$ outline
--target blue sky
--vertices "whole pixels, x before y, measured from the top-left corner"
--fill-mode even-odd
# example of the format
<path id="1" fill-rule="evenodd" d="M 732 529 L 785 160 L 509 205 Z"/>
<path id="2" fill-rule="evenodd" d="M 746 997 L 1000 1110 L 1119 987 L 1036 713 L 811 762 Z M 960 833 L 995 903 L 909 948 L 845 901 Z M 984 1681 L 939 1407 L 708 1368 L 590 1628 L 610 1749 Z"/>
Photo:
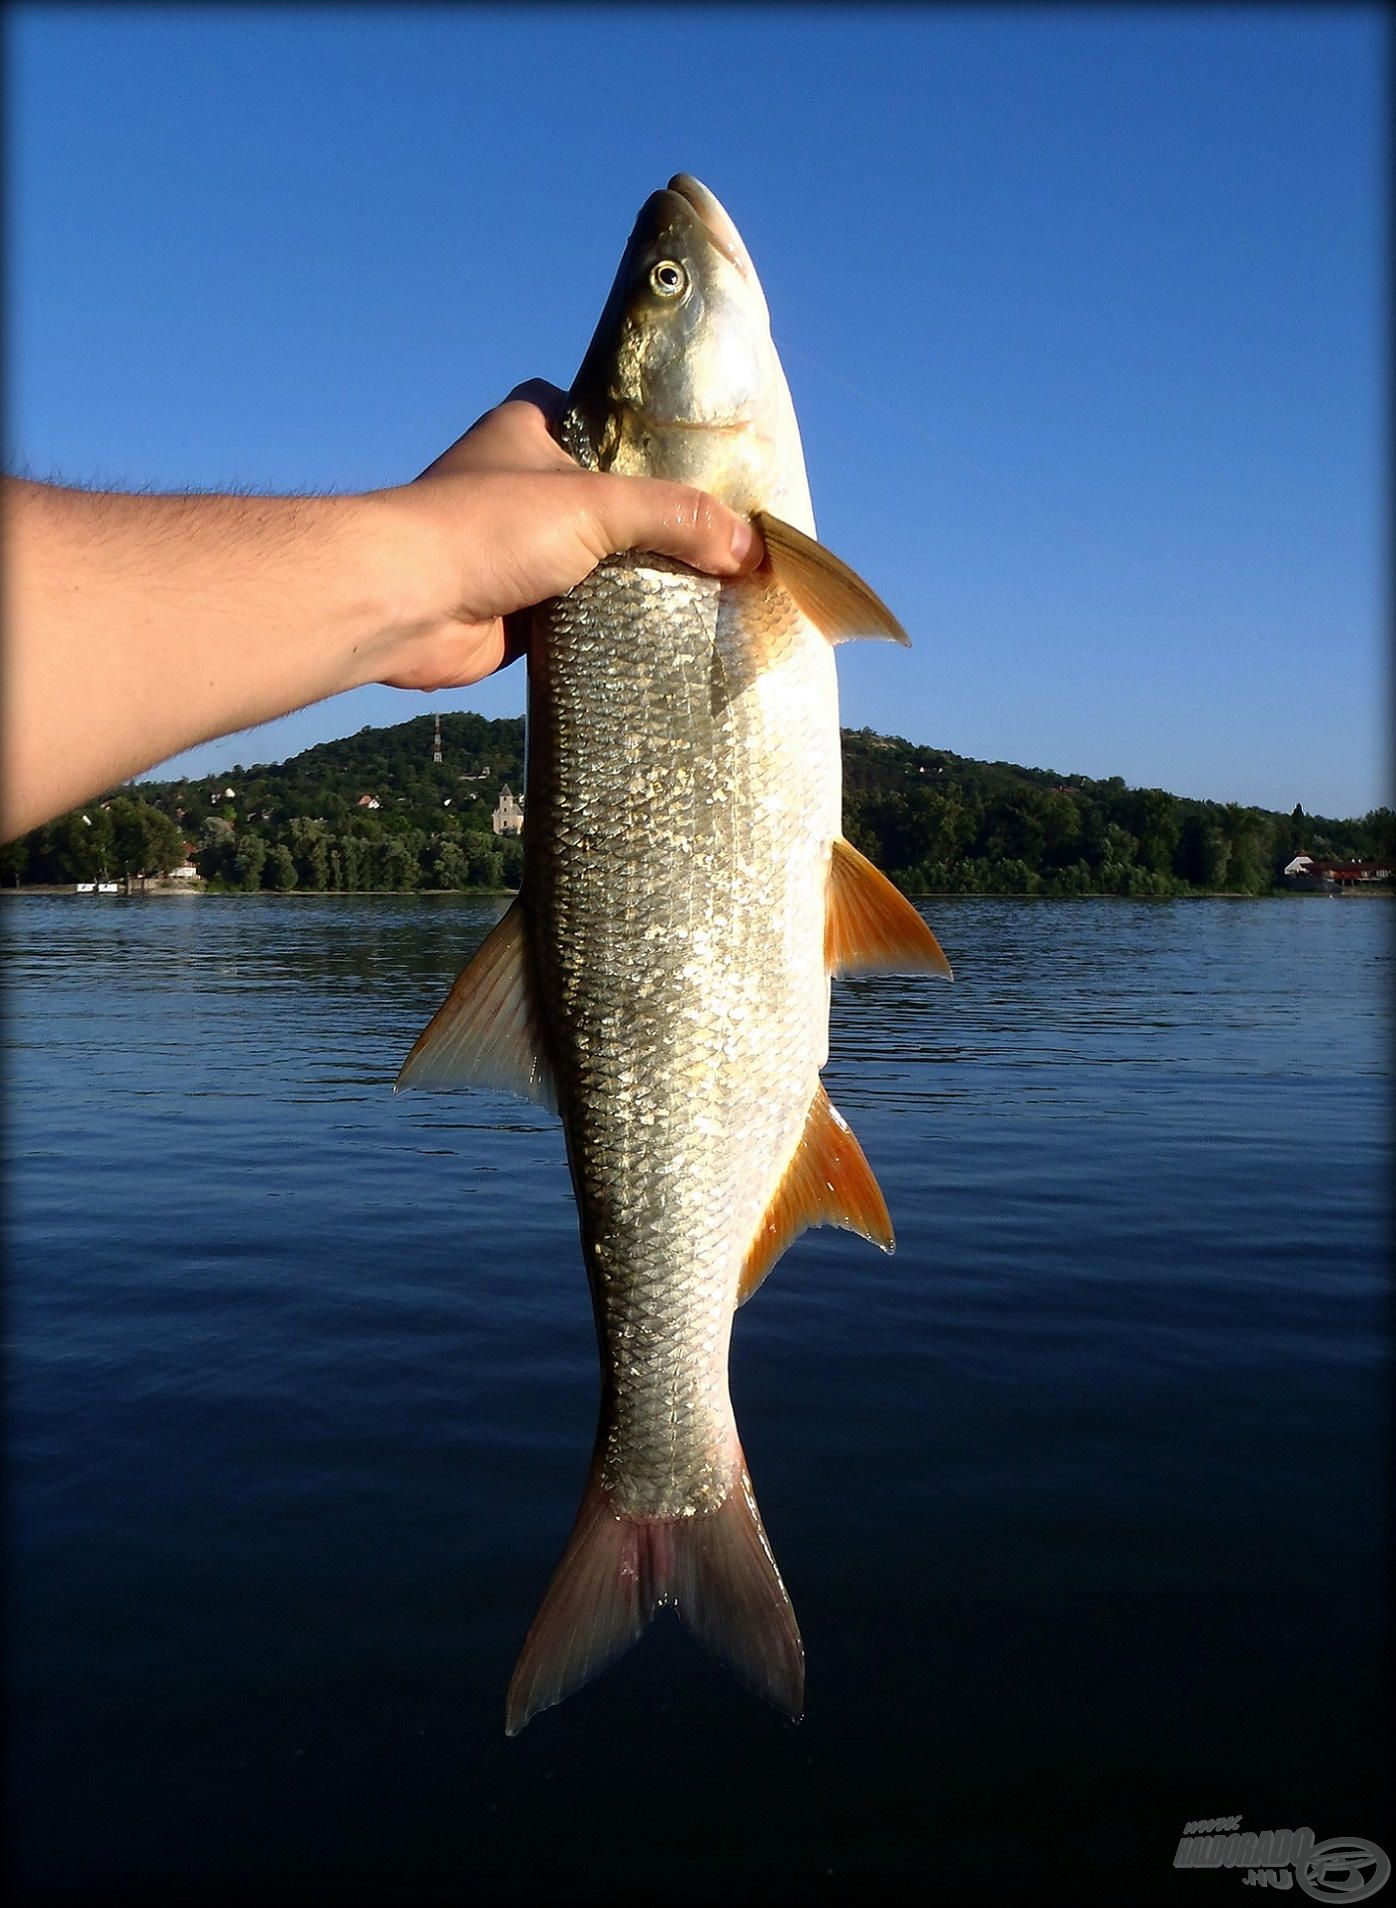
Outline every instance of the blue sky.
<path id="1" fill-rule="evenodd" d="M 522 376 L 571 379 L 639 204 L 676 169 L 697 173 L 732 211 L 761 273 L 802 424 L 821 534 L 898 609 L 916 646 L 848 645 L 840 653 L 844 720 L 975 755 L 1284 808 L 1350 815 L 1388 799 L 1384 512 L 1384 25 L 1378 9 L 1124 10 L 207 9 L 31 6 L 8 10 L 8 468 L 115 487 L 368 488 L 408 478 Z M 279 758 L 327 737 L 439 707 L 519 712 L 524 684 L 519 672 L 432 700 L 369 689 L 178 759 L 192 773 Z"/>

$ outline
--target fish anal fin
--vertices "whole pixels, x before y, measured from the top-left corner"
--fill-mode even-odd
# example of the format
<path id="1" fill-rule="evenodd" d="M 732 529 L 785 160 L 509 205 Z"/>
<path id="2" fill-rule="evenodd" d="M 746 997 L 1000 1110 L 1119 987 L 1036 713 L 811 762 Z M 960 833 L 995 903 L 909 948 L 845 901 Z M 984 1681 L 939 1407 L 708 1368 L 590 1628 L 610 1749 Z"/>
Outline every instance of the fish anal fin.
<path id="1" fill-rule="evenodd" d="M 951 966 L 932 931 L 907 898 L 865 857 L 841 836 L 834 841 L 829 876 L 825 955 L 829 972 L 840 975 L 872 971 L 929 971 L 953 979 Z"/>
<path id="2" fill-rule="evenodd" d="M 908 647 L 911 641 L 902 625 L 876 594 L 847 564 L 802 531 L 762 511 L 753 517 L 766 545 L 766 561 L 776 582 L 832 644 L 856 638 L 886 638 Z"/>
<path id="3" fill-rule="evenodd" d="M 745 1303 L 794 1239 L 807 1228 L 828 1224 L 860 1234 L 889 1253 L 894 1249 L 894 1232 L 883 1195 L 856 1138 L 821 1086 L 816 1089 L 801 1138 L 750 1247 L 739 1284 L 738 1303 Z"/>
<path id="4" fill-rule="evenodd" d="M 532 982 L 523 911 L 517 897 L 457 978 L 442 1005 L 411 1049 L 397 1077 L 395 1089 L 448 1090 L 471 1086 L 495 1087 L 514 1092 L 556 1112 L 557 1100 Z"/>
<path id="5" fill-rule="evenodd" d="M 671 1604 L 692 1634 L 751 1689 L 797 1720 L 803 1707 L 804 1656 L 797 1623 L 768 1542 L 739 1450 L 737 1471 L 726 1499 L 717 1509 L 674 1518 L 627 1516 L 614 1505 L 595 1461 L 573 1531 L 522 1650 L 510 1684 L 506 1708 L 506 1733 L 516 1736 L 534 1716 L 587 1684 L 640 1637 L 661 1605 Z"/>

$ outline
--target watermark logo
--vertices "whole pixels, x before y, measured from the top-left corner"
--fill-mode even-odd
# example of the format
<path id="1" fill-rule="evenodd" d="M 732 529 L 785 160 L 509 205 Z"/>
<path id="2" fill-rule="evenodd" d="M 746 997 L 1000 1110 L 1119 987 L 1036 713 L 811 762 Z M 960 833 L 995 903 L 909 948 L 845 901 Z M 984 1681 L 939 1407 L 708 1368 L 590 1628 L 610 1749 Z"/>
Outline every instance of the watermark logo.
<path id="1" fill-rule="evenodd" d="M 1314 1900 L 1353 1903 L 1375 1894 L 1391 1876 L 1391 1859 L 1374 1842 L 1347 1835 L 1316 1843 L 1313 1829 L 1241 1831 L 1241 1816 L 1188 1822 L 1172 1862 L 1175 1868 L 1242 1868 L 1246 1885 L 1288 1890 L 1296 1886 Z"/>

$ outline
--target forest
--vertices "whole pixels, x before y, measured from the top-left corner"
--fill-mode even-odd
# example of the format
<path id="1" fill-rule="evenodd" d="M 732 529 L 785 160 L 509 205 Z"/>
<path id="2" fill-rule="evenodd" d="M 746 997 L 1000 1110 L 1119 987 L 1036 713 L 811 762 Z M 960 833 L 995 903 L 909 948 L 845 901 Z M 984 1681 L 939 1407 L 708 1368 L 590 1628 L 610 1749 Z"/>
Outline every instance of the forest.
<path id="1" fill-rule="evenodd" d="M 430 715 L 318 745 L 281 764 L 238 766 L 219 776 L 130 783 L 0 849 L 0 881 L 9 886 L 159 877 L 190 859 L 210 891 L 508 890 L 519 883 L 522 843 L 491 831 L 501 785 L 523 790 L 523 721 L 457 713 L 441 715 L 442 762 L 433 762 L 434 718 Z M 1309 815 L 1298 802 L 1289 813 L 1182 797 L 1157 789 L 978 760 L 863 730 L 844 730 L 845 833 L 910 895 L 951 892 L 1164 897 L 1204 893 L 1261 894 L 1278 890 L 1281 869 L 1296 852 L 1371 860 L 1396 855 L 1396 817 L 1388 807 L 1348 821 Z"/>

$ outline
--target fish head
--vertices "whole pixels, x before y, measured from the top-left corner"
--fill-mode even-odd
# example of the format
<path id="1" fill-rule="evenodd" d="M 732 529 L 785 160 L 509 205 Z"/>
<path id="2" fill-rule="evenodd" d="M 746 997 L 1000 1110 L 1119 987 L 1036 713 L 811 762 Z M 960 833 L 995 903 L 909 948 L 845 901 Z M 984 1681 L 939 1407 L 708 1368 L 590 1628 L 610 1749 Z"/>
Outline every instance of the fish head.
<path id="1" fill-rule="evenodd" d="M 731 218 L 713 194 L 689 175 L 678 174 L 642 206 L 587 353 L 569 391 L 559 434 L 567 450 L 588 468 L 669 479 L 700 486 L 737 511 L 765 510 L 814 533 L 804 461 L 789 388 L 772 339 L 766 300 L 750 256 Z"/>

